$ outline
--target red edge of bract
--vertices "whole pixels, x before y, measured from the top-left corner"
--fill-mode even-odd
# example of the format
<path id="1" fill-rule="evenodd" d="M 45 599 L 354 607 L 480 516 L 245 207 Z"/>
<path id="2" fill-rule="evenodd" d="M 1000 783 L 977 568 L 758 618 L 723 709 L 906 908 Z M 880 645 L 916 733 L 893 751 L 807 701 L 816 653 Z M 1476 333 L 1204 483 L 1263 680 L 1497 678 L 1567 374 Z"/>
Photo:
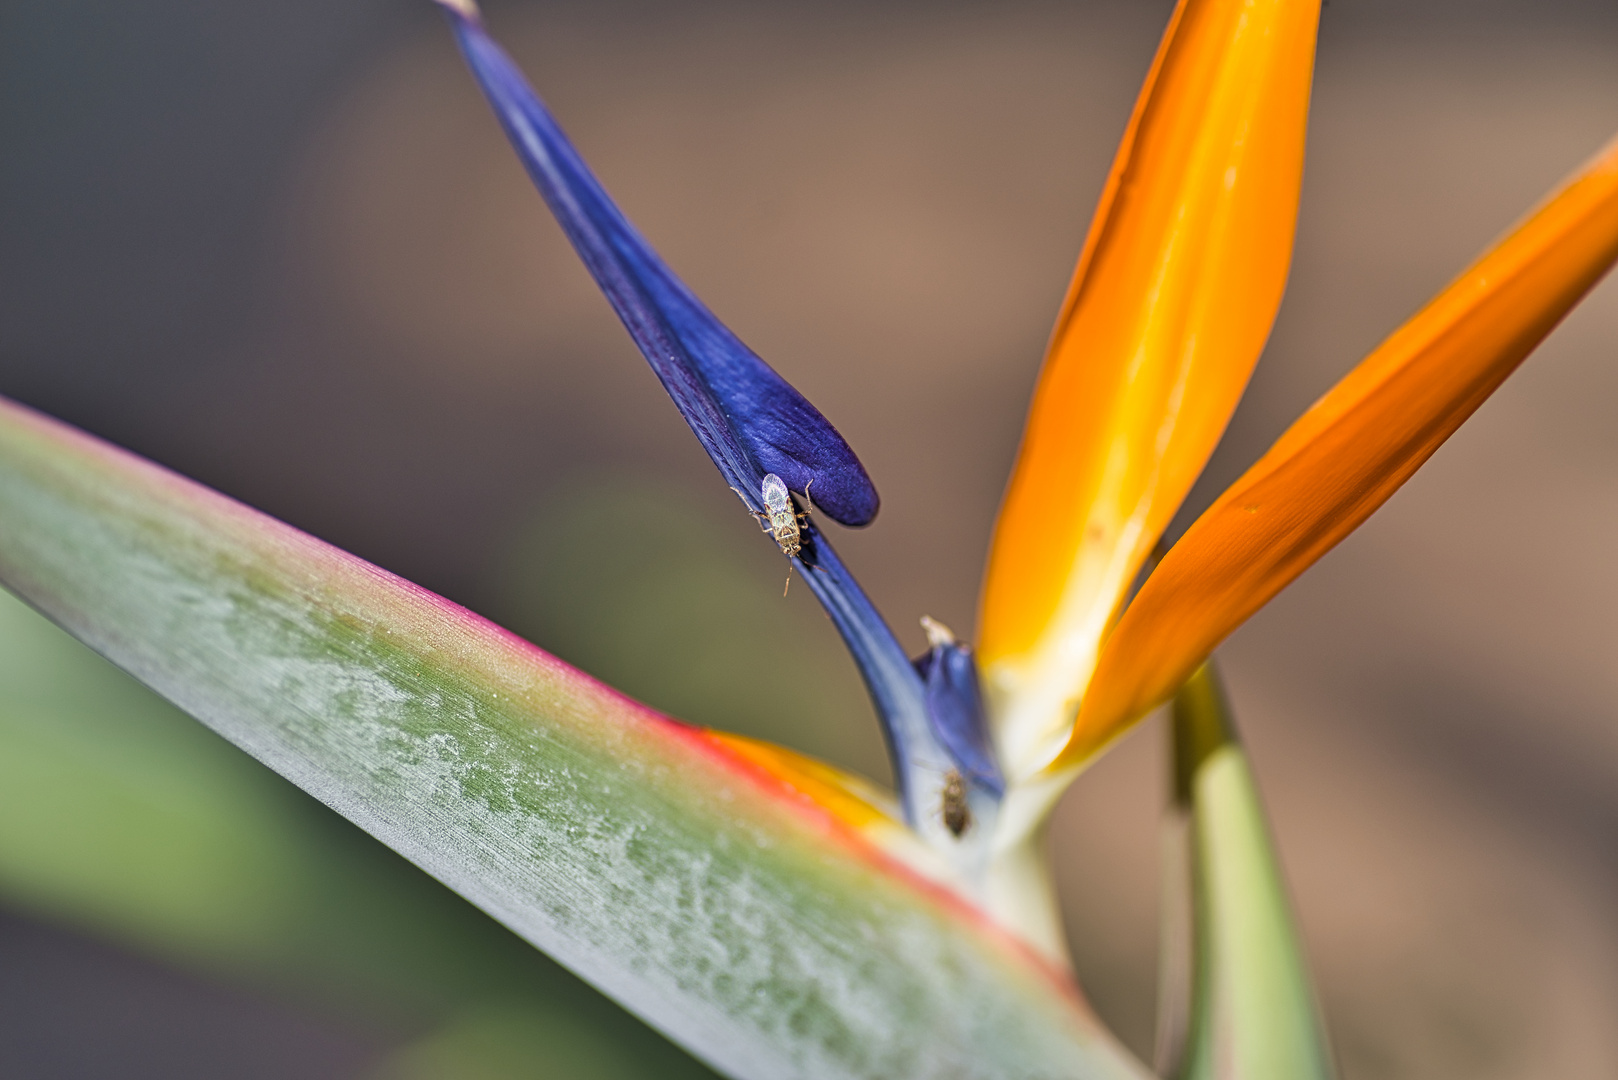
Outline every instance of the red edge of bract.
<path id="1" fill-rule="evenodd" d="M 1090 1016 L 1089 1005 L 1069 970 L 1049 959 L 993 919 L 981 907 L 949 887 L 929 877 L 893 855 L 777 773 L 737 752 L 706 729 L 670 720 L 673 732 L 754 786 L 792 808 L 825 834 L 835 837 L 855 853 L 879 869 L 895 877 L 989 937 L 1043 975 L 1067 1002 Z M 894 821 L 894 828 L 905 829 L 904 824 Z"/>
<path id="2" fill-rule="evenodd" d="M 20 422 L 93 457 L 114 461 L 185 502 L 206 504 L 208 513 L 228 517 L 279 544 L 302 549 L 306 556 L 331 563 L 390 587 L 433 612 L 461 632 L 511 650 L 515 654 L 600 695 L 630 705 L 636 718 L 663 734 L 682 741 L 798 814 L 822 833 L 837 838 L 847 849 L 890 874 L 997 942 L 1042 975 L 1071 1004 L 1088 1013 L 1087 1003 L 1070 973 L 993 920 L 979 906 L 892 855 L 781 776 L 724 744 L 707 730 L 666 715 L 559 659 L 530 641 L 459 604 L 218 491 L 213 490 L 174 471 L 20 403 L 0 397 L 0 410 L 13 413 Z"/>

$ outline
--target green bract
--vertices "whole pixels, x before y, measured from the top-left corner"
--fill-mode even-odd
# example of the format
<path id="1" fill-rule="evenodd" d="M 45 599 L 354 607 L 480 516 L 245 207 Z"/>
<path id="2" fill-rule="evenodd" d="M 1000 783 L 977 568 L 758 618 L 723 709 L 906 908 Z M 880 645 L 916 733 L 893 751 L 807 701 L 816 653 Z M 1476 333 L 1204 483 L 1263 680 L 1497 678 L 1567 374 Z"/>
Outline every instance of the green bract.
<path id="1" fill-rule="evenodd" d="M 1145 1075 L 1096 1023 L 1062 976 L 927 879 L 872 846 L 702 732 L 649 711 L 459 607 L 234 502 L 19 407 L 0 404 L 0 579 L 93 647 L 440 879 L 720 1069 L 742 1077 L 1131 1077 Z"/>

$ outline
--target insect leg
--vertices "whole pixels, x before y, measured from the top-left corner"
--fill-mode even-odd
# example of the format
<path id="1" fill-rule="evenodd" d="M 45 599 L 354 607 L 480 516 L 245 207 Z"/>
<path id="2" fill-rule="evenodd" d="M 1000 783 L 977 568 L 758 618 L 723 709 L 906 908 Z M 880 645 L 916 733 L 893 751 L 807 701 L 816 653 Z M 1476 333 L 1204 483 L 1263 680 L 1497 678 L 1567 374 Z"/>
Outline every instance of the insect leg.
<path id="1" fill-rule="evenodd" d="M 760 524 L 763 531 L 772 532 L 768 515 L 751 509 L 743 492 L 731 484 L 730 489 L 737 495 L 749 512 Z"/>

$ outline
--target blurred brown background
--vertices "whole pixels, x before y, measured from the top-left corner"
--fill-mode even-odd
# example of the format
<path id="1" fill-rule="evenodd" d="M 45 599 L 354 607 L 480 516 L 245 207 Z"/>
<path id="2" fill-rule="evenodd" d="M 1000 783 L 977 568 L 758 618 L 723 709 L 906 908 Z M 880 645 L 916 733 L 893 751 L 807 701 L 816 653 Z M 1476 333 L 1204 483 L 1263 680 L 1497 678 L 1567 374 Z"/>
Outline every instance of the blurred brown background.
<path id="1" fill-rule="evenodd" d="M 682 717 L 775 738 L 883 777 L 884 757 L 857 679 L 805 589 L 779 600 L 780 562 L 725 491 L 521 174 L 426 0 L 253 4 L 14 0 L 0 20 L 0 391 L 129 446 L 501 620 L 581 666 Z M 1170 3 L 560 4 L 509 0 L 488 16 L 626 211 L 713 308 L 841 427 L 885 496 L 877 524 L 835 540 L 884 612 L 919 652 L 919 614 L 970 628 L 979 569 L 1039 355 L 1111 156 Z M 1282 845 L 1346 1077 L 1608 1077 L 1618 1071 L 1618 571 L 1610 557 L 1618 519 L 1618 283 L 1607 282 L 1378 517 L 1238 633 L 1221 654 Z M 423 921 L 366 929 L 370 959 L 312 981 L 233 943 L 196 945 L 194 913 L 156 934 L 107 866 L 61 869 L 0 828 L 0 1071 L 9 1076 L 604 1076 L 673 1068 L 652 1043 L 642 1061 L 557 1049 L 612 1013 L 551 968 L 505 974 L 514 999 L 592 1019 L 548 1027 L 485 993 L 516 944 L 278 787 L 268 799 L 399 888 L 312 886 L 305 927 L 373 923 L 364 898 L 418 890 Z M 1618 130 L 1618 9 L 1608 0 L 1330 0 L 1323 22 L 1301 225 L 1290 289 L 1267 355 L 1194 503 L 1204 504 L 1324 389 L 1562 176 Z M 1139 1049 L 1150 1045 L 1162 747 L 1151 723 L 1080 781 L 1061 811 L 1054 844 L 1080 973 L 1102 1013 Z M 376 956 L 420 955 L 429 923 L 494 966 L 447 976 L 424 960 L 411 971 L 441 997 L 404 1005 Z M 47 802 L 112 785 L 82 764 L 111 734 L 60 748 L 28 835 L 69 828 Z M 0 754 L 27 763 L 33 721 L 5 705 L 54 684 L 0 657 Z M 121 684 L 73 714 L 104 725 L 155 707 Z M 100 826 L 92 814 L 52 848 L 88 851 Z M 212 745 L 198 751 L 226 776 L 254 771 Z M 518 1031 L 507 1058 L 458 1054 Z M 15 642 L 50 634 L 14 615 Z M 253 875 L 259 847 L 228 843 Z M 201 794 L 187 822 L 222 814 Z"/>

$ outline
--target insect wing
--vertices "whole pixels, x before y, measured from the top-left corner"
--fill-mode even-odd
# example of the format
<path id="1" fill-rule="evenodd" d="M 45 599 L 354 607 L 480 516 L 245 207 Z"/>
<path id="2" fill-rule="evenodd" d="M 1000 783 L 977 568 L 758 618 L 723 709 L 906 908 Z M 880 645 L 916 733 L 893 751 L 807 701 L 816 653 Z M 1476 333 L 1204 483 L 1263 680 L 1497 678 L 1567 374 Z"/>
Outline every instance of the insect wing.
<path id="1" fill-rule="evenodd" d="M 766 509 L 773 519 L 780 514 L 792 512 L 790 495 L 785 483 L 775 473 L 769 473 L 764 476 L 762 483 L 762 498 Z"/>

